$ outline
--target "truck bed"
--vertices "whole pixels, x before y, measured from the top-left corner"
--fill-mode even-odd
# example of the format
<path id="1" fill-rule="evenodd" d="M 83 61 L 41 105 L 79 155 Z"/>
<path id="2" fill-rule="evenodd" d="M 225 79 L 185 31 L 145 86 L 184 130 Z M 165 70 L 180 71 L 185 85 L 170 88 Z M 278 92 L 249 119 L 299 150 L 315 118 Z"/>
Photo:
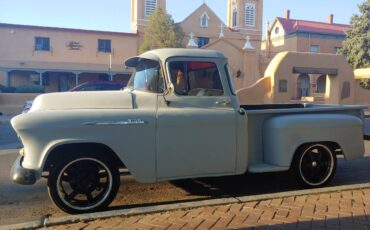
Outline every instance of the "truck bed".
<path id="1" fill-rule="evenodd" d="M 337 105 L 315 104 L 309 104 L 304 103 L 300 104 L 265 104 L 241 105 L 240 107 L 246 111 L 248 122 L 248 143 L 255 143 L 252 145 L 248 145 L 248 172 L 266 172 L 266 168 L 272 171 L 282 171 L 281 167 L 275 167 L 274 165 L 266 164 L 263 153 L 264 149 L 263 146 L 266 141 L 263 137 L 263 133 L 268 131 L 265 126 L 265 122 L 273 118 L 282 116 L 299 115 L 299 116 L 321 114 L 324 116 L 337 114 L 340 115 L 350 115 L 363 120 L 364 117 L 363 110 L 367 106 L 357 105 Z M 265 153 L 266 156 L 271 153 Z"/>
<path id="2" fill-rule="evenodd" d="M 321 112 L 319 113 L 326 112 L 330 113 L 338 111 L 348 111 L 353 114 L 359 117 L 364 116 L 360 114 L 364 108 L 365 109 L 368 107 L 361 105 L 338 105 L 316 104 L 309 104 L 303 103 L 301 104 L 259 104 L 241 105 L 240 107 L 244 109 L 248 114 L 263 114 L 290 113 Z"/>

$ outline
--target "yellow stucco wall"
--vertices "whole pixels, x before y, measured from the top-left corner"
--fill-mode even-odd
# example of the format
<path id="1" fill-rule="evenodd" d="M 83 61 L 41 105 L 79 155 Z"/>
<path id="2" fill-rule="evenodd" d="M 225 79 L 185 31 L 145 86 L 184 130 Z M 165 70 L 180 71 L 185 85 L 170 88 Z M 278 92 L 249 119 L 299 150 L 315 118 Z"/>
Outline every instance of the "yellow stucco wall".
<path id="1" fill-rule="evenodd" d="M 137 54 L 138 47 L 136 34 L 120 33 L 115 33 L 92 31 L 77 30 L 50 28 L 11 26 L 0 26 L 0 35 L 3 45 L 0 45 L 0 67 L 2 67 L 1 61 L 16 61 L 21 63 L 21 67 L 26 68 L 29 60 L 42 62 L 71 63 L 83 63 L 100 64 L 104 63 L 109 64 L 109 53 L 98 52 L 98 39 L 104 39 L 111 40 L 112 52 L 112 64 L 117 65 L 121 65 L 123 60 L 129 57 Z M 50 51 L 34 51 L 35 41 L 35 37 L 46 37 L 50 38 Z M 68 46 L 68 42 L 77 42 L 82 46 L 80 50 L 70 50 Z"/>
<path id="2" fill-rule="evenodd" d="M 249 87 L 237 90 L 236 93 L 238 97 L 241 104 L 258 104 L 271 103 L 270 99 L 271 85 L 271 77 L 264 77 L 259 80 L 253 85 Z"/>
<path id="3" fill-rule="evenodd" d="M 328 104 L 352 104 L 356 103 L 356 91 L 357 89 L 353 71 L 342 55 L 304 53 L 290 52 L 284 52 L 276 55 L 267 68 L 264 75 L 271 77 L 271 85 L 270 90 L 260 86 L 261 83 L 248 88 L 241 89 L 237 92 L 241 102 L 247 101 L 252 104 L 261 103 L 260 99 L 254 100 L 250 98 L 243 98 L 247 95 L 254 95 L 268 95 L 264 97 L 264 103 L 288 103 L 295 99 L 297 95 L 297 82 L 298 74 L 293 73 L 293 68 L 295 67 L 331 69 L 336 69 L 338 73 L 336 76 L 327 75 L 326 92 L 324 96 L 324 102 Z M 279 82 L 282 80 L 287 82 L 287 92 L 279 92 Z"/>

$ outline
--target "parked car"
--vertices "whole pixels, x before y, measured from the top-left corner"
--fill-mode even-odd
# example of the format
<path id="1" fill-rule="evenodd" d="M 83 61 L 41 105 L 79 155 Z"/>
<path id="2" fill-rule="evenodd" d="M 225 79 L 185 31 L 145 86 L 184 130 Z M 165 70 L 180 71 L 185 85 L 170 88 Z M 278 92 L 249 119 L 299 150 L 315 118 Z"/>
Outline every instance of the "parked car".
<path id="1" fill-rule="evenodd" d="M 85 91 L 102 91 L 119 90 L 125 87 L 126 85 L 122 83 L 118 82 L 102 81 L 93 81 L 89 82 L 83 83 L 69 90 L 70 92 Z M 23 107 L 22 113 L 27 113 L 31 108 L 33 103 L 33 99 L 28 101 L 27 100 Z"/>
<path id="2" fill-rule="evenodd" d="M 307 104 L 241 105 L 235 93 L 226 57 L 218 51 L 179 49 L 161 49 L 151 51 L 125 61 L 126 65 L 136 69 L 125 89 L 121 91 L 43 94 L 37 97 L 30 112 L 16 116 L 10 122 L 25 147 L 12 167 L 11 177 L 14 182 L 27 185 L 35 184 L 43 175 L 48 173 L 47 184 L 50 197 L 59 208 L 68 213 L 80 213 L 102 210 L 112 202 L 120 187 L 120 168 L 127 168 L 136 181 L 144 183 L 179 179 L 269 172 L 290 171 L 302 186 L 312 188 L 324 186 L 330 182 L 336 171 L 337 155 L 343 155 L 346 160 L 361 158 L 364 154 L 363 123 L 365 106 L 353 105 L 311 105 Z"/>

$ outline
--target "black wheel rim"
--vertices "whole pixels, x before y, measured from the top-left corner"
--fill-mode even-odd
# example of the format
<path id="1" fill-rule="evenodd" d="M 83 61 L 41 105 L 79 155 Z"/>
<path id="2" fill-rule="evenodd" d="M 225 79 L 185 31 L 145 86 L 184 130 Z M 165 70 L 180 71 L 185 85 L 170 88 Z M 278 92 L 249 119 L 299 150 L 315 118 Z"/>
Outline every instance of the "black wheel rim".
<path id="1" fill-rule="evenodd" d="M 95 208 L 102 204 L 107 198 L 112 188 L 112 175 L 108 167 L 102 162 L 96 159 L 90 158 L 81 158 L 73 161 L 66 165 L 60 172 L 57 180 L 58 194 L 63 203 L 69 207 L 76 210 L 84 210 L 84 211 Z"/>
<path id="2" fill-rule="evenodd" d="M 308 148 L 301 156 L 300 161 L 300 171 L 301 177 L 305 183 L 311 186 L 318 186 L 325 183 L 330 177 L 333 171 L 334 165 L 334 157 L 329 148 L 323 145 L 313 145 Z"/>

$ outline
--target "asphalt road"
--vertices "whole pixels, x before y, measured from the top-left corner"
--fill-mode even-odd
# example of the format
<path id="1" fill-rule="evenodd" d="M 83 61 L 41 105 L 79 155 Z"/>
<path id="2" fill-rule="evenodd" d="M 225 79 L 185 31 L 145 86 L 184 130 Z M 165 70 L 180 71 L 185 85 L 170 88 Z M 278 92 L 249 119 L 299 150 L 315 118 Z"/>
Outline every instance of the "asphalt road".
<path id="1" fill-rule="evenodd" d="M 9 149 L 9 147 L 14 146 L 20 146 L 20 143 L 15 132 L 11 126 L 9 125 L 0 125 L 0 150 L 5 149 Z"/>
<path id="2" fill-rule="evenodd" d="M 212 198 L 253 195 L 296 190 L 301 189 L 291 182 L 291 177 L 285 173 L 266 173 L 254 175 L 250 174 L 239 176 L 211 178 L 207 178 L 148 184 L 140 184 L 135 182 L 131 176 L 123 176 L 121 179 L 121 185 L 119 193 L 111 207 L 109 209 L 118 209 L 152 205 L 165 204 L 186 201 L 193 201 Z M 57 209 L 48 198 L 46 182 L 46 179 L 42 179 L 36 184 L 32 186 L 25 186 L 13 184 L 9 178 L 9 171 L 12 164 L 17 155 L 16 153 L 7 153 L 0 156 L 0 226 L 35 220 L 47 215 L 58 216 L 66 215 Z M 349 161 L 339 158 L 337 172 L 332 184 L 329 186 L 365 183 L 370 182 L 370 142 L 366 142 L 367 156 L 362 159 Z"/>

